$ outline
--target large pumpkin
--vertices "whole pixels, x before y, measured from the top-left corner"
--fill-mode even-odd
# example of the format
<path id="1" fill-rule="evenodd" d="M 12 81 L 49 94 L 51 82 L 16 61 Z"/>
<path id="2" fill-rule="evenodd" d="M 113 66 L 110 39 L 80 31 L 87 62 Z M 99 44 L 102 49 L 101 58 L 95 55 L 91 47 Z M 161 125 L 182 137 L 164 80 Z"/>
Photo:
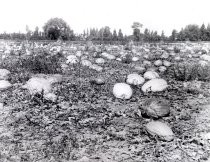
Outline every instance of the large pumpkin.
<path id="1" fill-rule="evenodd" d="M 116 83 L 113 88 L 113 94 L 116 98 L 123 99 L 130 99 L 132 96 L 133 92 L 131 87 L 129 87 L 131 86 L 125 83 Z"/>
<path id="2" fill-rule="evenodd" d="M 158 121 L 151 121 L 153 122 L 149 122 L 146 126 L 146 128 L 147 132 L 153 136 L 157 136 L 161 138 L 162 140 L 169 141 L 173 140 L 174 136 L 174 134 L 170 127 L 166 124 Z"/>
<path id="3" fill-rule="evenodd" d="M 159 78 L 159 74 L 157 72 L 153 71 L 149 70 L 151 71 L 148 71 L 144 73 L 144 78 L 146 79 L 150 79 L 148 80 L 152 79 Z"/>
<path id="4" fill-rule="evenodd" d="M 145 101 L 141 107 L 142 113 L 142 115 L 145 115 L 149 117 L 156 118 L 168 116 L 170 112 L 170 105 L 169 101 L 168 101 L 164 99 L 150 98 Z"/>
<path id="5" fill-rule="evenodd" d="M 147 92 L 157 92 L 164 91 L 168 86 L 167 82 L 163 79 L 151 79 L 142 86 L 142 90 L 144 93 Z"/>
<path id="6" fill-rule="evenodd" d="M 145 81 L 145 79 L 141 76 L 137 74 L 133 73 L 135 74 L 130 74 L 127 76 L 127 80 L 126 81 L 128 84 L 137 85 L 143 84 Z"/>

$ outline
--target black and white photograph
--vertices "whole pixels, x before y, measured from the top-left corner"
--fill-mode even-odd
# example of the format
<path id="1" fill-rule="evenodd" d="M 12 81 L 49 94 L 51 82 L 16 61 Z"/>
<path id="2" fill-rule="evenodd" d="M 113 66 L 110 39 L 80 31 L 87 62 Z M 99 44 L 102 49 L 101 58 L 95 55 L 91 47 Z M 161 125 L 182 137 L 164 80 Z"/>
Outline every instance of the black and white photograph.
<path id="1" fill-rule="evenodd" d="M 210 162 L 210 0 L 205 0 L 0 0 L 0 162 Z"/>

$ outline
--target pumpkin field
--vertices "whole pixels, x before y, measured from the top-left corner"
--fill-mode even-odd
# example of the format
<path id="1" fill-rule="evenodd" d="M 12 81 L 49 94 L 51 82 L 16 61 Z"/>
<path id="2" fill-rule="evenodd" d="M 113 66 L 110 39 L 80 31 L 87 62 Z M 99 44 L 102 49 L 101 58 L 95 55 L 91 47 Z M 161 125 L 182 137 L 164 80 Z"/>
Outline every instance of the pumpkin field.
<path id="1" fill-rule="evenodd" d="M 122 45 L 99 44 L 90 41 L 84 42 L 58 42 L 9 41 L 1 40 L 0 45 L 0 118 L 1 122 L 0 129 L 0 162 L 7 162 L 166 162 L 201 162 L 210 161 L 210 43 L 193 43 L 189 42 L 179 43 L 148 43 L 136 44 L 132 42 Z"/>

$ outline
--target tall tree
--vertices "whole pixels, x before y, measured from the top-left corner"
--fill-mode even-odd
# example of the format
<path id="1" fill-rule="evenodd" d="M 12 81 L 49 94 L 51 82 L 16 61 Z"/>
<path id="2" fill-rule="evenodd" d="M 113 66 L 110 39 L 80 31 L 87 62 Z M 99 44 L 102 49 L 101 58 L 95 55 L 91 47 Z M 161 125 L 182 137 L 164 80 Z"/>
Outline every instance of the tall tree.
<path id="1" fill-rule="evenodd" d="M 177 30 L 174 29 L 172 32 L 171 37 L 170 35 L 170 40 L 173 41 L 177 40 L 177 33 L 178 35 Z"/>
<path id="2" fill-rule="evenodd" d="M 146 28 L 144 31 L 144 41 L 146 41 L 146 42 L 150 40 L 150 34 L 148 29 Z"/>
<path id="3" fill-rule="evenodd" d="M 35 39 L 39 39 L 39 29 L 37 25 L 33 34 L 33 36 Z"/>
<path id="4" fill-rule="evenodd" d="M 121 29 L 119 29 L 118 34 L 118 39 L 119 41 L 123 41 L 124 37 Z"/>
<path id="5" fill-rule="evenodd" d="M 28 41 L 31 37 L 31 32 L 32 34 L 31 30 L 30 30 L 28 25 L 26 25 L 26 38 Z"/>
<path id="6" fill-rule="evenodd" d="M 112 38 L 112 34 L 110 30 L 110 27 L 106 26 L 104 28 L 103 36 L 103 40 L 110 41 Z"/>
<path id="7" fill-rule="evenodd" d="M 160 37 L 161 41 L 165 41 L 166 39 L 166 37 L 164 32 L 163 30 Z"/>
<path id="8" fill-rule="evenodd" d="M 202 26 L 200 28 L 200 39 L 203 41 L 207 41 L 208 40 L 207 31 L 207 30 L 204 24 L 202 24 Z"/>
<path id="9" fill-rule="evenodd" d="M 114 28 L 112 40 L 115 41 L 119 40 L 118 39 L 117 33 L 115 29 Z"/>
<path id="10" fill-rule="evenodd" d="M 184 32 L 186 36 L 186 38 L 190 40 L 191 41 L 198 41 L 199 39 L 199 34 L 200 36 L 199 32 L 200 34 L 199 30 L 200 32 L 199 26 L 194 24 L 189 24 L 191 25 L 187 25 L 184 30 Z"/>
<path id="11" fill-rule="evenodd" d="M 143 25 L 142 24 L 138 22 L 134 22 L 131 27 L 132 27 L 133 31 L 133 36 L 135 41 L 140 41 L 140 27 L 141 29 Z"/>
<path id="12" fill-rule="evenodd" d="M 56 39 L 60 38 L 64 40 L 67 40 L 72 38 L 73 36 L 73 30 L 71 30 L 69 26 L 63 19 L 59 18 L 51 18 L 51 19 L 47 21 L 47 23 L 43 26 L 45 27 L 43 27 L 46 38 L 53 40 L 58 40 Z"/>
<path id="13" fill-rule="evenodd" d="M 206 29 L 207 33 L 207 41 L 210 41 L 210 25 L 209 23 Z"/>

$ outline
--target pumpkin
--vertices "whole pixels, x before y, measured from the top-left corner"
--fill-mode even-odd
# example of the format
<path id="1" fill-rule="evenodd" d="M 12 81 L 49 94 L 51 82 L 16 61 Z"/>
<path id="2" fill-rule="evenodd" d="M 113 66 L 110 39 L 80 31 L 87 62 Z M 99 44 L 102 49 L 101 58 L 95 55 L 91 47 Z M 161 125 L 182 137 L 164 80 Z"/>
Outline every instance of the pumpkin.
<path id="1" fill-rule="evenodd" d="M 161 55 L 162 60 L 163 59 L 168 59 L 169 58 L 169 54 L 165 52 Z"/>
<path id="2" fill-rule="evenodd" d="M 31 94 L 40 93 L 41 93 L 43 90 L 44 94 L 50 93 L 52 89 L 52 87 L 50 81 L 44 78 L 34 77 L 30 79 L 29 79 L 23 87 L 24 89 L 28 89 Z"/>
<path id="3" fill-rule="evenodd" d="M 9 81 L 4 80 L 0 80 L 0 90 L 5 90 L 11 87 L 12 86 Z"/>
<path id="4" fill-rule="evenodd" d="M 83 55 L 82 52 L 83 51 L 77 51 L 76 54 L 77 57 L 81 57 Z"/>
<path id="5" fill-rule="evenodd" d="M 63 71 L 67 70 L 69 66 L 65 63 L 62 63 L 61 66 L 62 71 Z"/>
<path id="6" fill-rule="evenodd" d="M 53 93 L 48 93 L 44 95 L 44 98 L 47 100 L 51 100 L 49 101 L 55 102 L 57 98 L 57 96 Z"/>
<path id="7" fill-rule="evenodd" d="M 157 72 L 153 71 L 150 70 L 150 71 L 145 72 L 143 76 L 144 76 L 145 79 L 150 79 L 148 80 L 152 79 L 159 78 L 159 74 Z"/>
<path id="8" fill-rule="evenodd" d="M 145 83 L 142 87 L 143 88 L 141 88 L 144 93 L 149 92 L 160 92 L 165 90 L 168 86 L 167 82 L 163 79 L 158 79 L 159 78 L 155 79 L 152 79 Z"/>
<path id="9" fill-rule="evenodd" d="M 88 60 L 82 60 L 81 63 L 83 66 L 88 66 L 89 67 L 93 64 Z"/>
<path id="10" fill-rule="evenodd" d="M 133 57 L 132 60 L 134 62 L 139 61 L 139 58 L 137 57 Z"/>
<path id="11" fill-rule="evenodd" d="M 171 63 L 169 61 L 165 60 L 164 59 L 163 64 L 165 67 L 170 67 L 171 65 Z"/>
<path id="12" fill-rule="evenodd" d="M 200 57 L 200 58 L 206 61 L 210 61 L 210 55 L 205 54 Z"/>
<path id="13" fill-rule="evenodd" d="M 173 140 L 174 136 L 174 134 L 170 127 L 166 124 L 158 121 L 154 121 L 150 122 L 145 126 L 148 133 L 153 136 L 157 136 L 161 138 L 160 139 L 167 141 L 169 141 Z"/>
<path id="14" fill-rule="evenodd" d="M 160 66 L 158 70 L 161 72 L 164 72 L 168 69 L 164 66 Z"/>
<path id="15" fill-rule="evenodd" d="M 150 61 L 144 60 L 143 63 L 144 66 L 151 66 L 152 64 Z"/>
<path id="16" fill-rule="evenodd" d="M 163 64 L 161 60 L 156 60 L 154 63 L 155 66 L 161 66 Z"/>
<path id="17" fill-rule="evenodd" d="M 0 69 L 0 80 L 7 80 L 9 78 L 10 72 L 9 70 L 5 69 Z"/>
<path id="18" fill-rule="evenodd" d="M 123 99 L 130 99 L 132 97 L 133 91 L 131 87 L 129 87 L 131 86 L 125 83 L 116 83 L 113 88 L 113 94 L 116 98 Z"/>
<path id="19" fill-rule="evenodd" d="M 90 83 L 98 85 L 102 85 L 105 84 L 105 80 L 103 78 L 99 77 L 97 78 L 92 79 L 91 78 Z"/>
<path id="20" fill-rule="evenodd" d="M 120 58 L 116 58 L 116 60 L 121 62 L 123 60 Z"/>
<path id="21" fill-rule="evenodd" d="M 115 56 L 104 52 L 104 53 L 101 54 L 101 56 L 108 59 L 109 60 L 114 60 L 116 57 Z"/>
<path id="22" fill-rule="evenodd" d="M 67 58 L 67 59 L 66 63 L 69 64 L 67 63 L 74 64 L 79 62 L 79 61 L 77 57 L 78 56 L 73 55 L 69 55 Z"/>
<path id="23" fill-rule="evenodd" d="M 199 65 L 203 67 L 208 66 L 209 63 L 207 61 L 201 60 L 197 63 L 201 64 Z"/>
<path id="24" fill-rule="evenodd" d="M 144 73 L 146 70 L 146 68 L 141 66 L 135 66 L 134 69 L 140 73 Z"/>
<path id="25" fill-rule="evenodd" d="M 90 67 L 90 68 L 99 72 L 100 72 L 104 69 L 102 67 L 96 64 L 92 64 Z"/>
<path id="26" fill-rule="evenodd" d="M 63 76 L 60 74 L 54 74 L 48 77 L 47 76 L 47 80 L 52 84 L 57 83 L 59 83 L 63 81 Z"/>
<path id="27" fill-rule="evenodd" d="M 98 58 L 94 61 L 98 64 L 104 64 L 105 62 L 106 61 L 102 58 Z"/>
<path id="28" fill-rule="evenodd" d="M 164 99 L 149 98 L 151 99 L 147 99 L 140 108 L 142 109 L 142 115 L 145 115 L 149 117 L 156 118 L 168 116 L 170 112 L 170 105 L 169 101 L 168 101 Z"/>
<path id="29" fill-rule="evenodd" d="M 173 59 L 176 61 L 181 61 L 181 57 L 179 56 L 177 56 Z"/>
<path id="30" fill-rule="evenodd" d="M 141 76 L 137 74 L 129 74 L 127 77 L 126 81 L 128 84 L 137 85 L 143 84 L 145 81 L 145 79 Z"/>

